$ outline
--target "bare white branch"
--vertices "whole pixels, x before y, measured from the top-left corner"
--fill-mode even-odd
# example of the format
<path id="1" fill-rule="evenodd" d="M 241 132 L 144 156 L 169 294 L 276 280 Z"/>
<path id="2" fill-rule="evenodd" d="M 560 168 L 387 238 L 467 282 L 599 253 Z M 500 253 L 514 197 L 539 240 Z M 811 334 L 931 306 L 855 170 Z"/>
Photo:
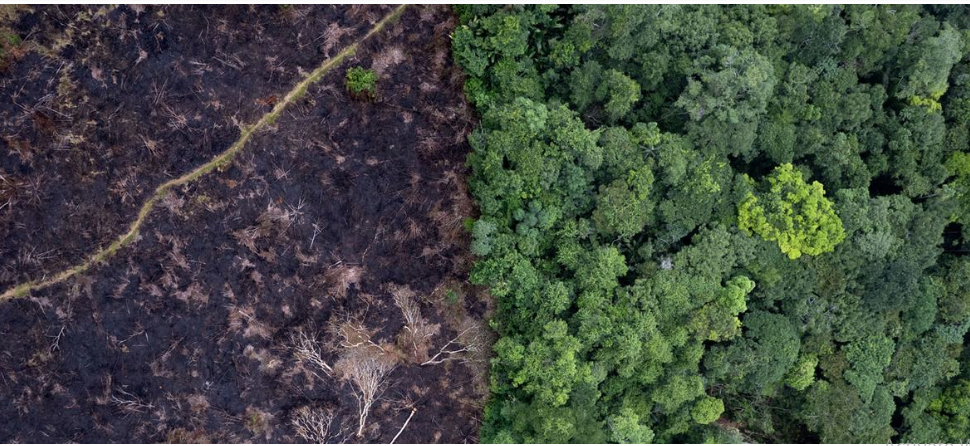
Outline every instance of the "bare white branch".
<path id="1" fill-rule="evenodd" d="M 332 368 L 323 358 L 323 354 L 320 348 L 315 333 L 311 334 L 302 328 L 298 328 L 291 336 L 291 348 L 295 356 L 299 361 L 310 364 L 324 373 L 328 376 L 332 376 L 333 372 Z"/>
<path id="2" fill-rule="evenodd" d="M 407 419 L 398 432 L 390 442 L 389 444 L 394 444 L 398 438 L 405 429 L 414 415 L 416 413 L 417 409 L 416 407 L 412 407 L 411 412 Z"/>
<path id="3" fill-rule="evenodd" d="M 358 403 L 359 419 L 357 434 L 358 438 L 362 437 L 369 413 L 375 402 L 379 401 L 386 387 L 388 375 L 395 369 L 393 357 L 384 353 L 385 351 L 365 346 L 345 350 L 336 366 L 343 378 L 351 383 L 353 391 Z"/>
<path id="4" fill-rule="evenodd" d="M 440 364 L 446 362 L 459 359 L 465 359 L 467 354 L 479 352 L 484 346 L 484 340 L 481 334 L 481 327 L 477 324 L 472 324 L 460 332 L 453 338 L 446 343 L 435 355 L 425 362 L 421 363 L 421 366 Z"/>
<path id="5" fill-rule="evenodd" d="M 151 404 L 145 403 L 142 399 L 126 391 L 119 387 L 115 389 L 117 393 L 113 393 L 109 400 L 123 411 L 129 414 L 138 413 L 142 413 L 155 407 Z"/>
<path id="6" fill-rule="evenodd" d="M 400 341 L 409 346 L 417 361 L 427 358 L 428 344 L 433 337 L 438 333 L 440 326 L 436 324 L 429 324 L 422 316 L 419 303 L 415 300 L 415 293 L 407 287 L 397 286 L 391 286 L 390 290 L 395 304 L 401 311 L 406 323 Z"/>
<path id="7" fill-rule="evenodd" d="M 295 411 L 294 415 L 291 421 L 296 430 L 297 435 L 307 442 L 322 444 L 327 443 L 329 439 L 331 426 L 334 420 L 335 416 L 331 410 L 313 409 L 307 406 L 303 406 Z"/>

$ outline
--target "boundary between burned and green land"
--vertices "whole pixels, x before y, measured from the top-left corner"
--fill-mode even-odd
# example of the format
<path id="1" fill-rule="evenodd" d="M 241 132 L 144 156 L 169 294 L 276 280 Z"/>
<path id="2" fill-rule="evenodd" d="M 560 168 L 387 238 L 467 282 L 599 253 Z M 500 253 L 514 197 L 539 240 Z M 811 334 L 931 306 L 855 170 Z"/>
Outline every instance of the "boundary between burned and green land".
<path id="1" fill-rule="evenodd" d="M 355 54 L 360 44 L 379 32 L 388 24 L 400 17 L 408 5 L 400 5 L 374 25 L 364 36 L 347 46 L 334 56 L 324 61 L 286 94 L 273 108 L 253 124 L 242 127 L 240 136 L 231 146 L 208 162 L 179 177 L 163 183 L 156 188 L 152 194 L 141 206 L 136 218 L 130 225 L 128 230 L 109 245 L 98 250 L 86 260 L 49 278 L 30 281 L 15 286 L 0 294 L 0 302 L 25 296 L 29 293 L 64 281 L 91 268 L 95 264 L 102 262 L 114 255 L 119 249 L 131 243 L 157 203 L 173 188 L 191 183 L 214 170 L 228 165 L 257 131 L 275 122 L 286 108 L 304 96 L 309 86 L 321 80 L 323 76 L 342 63 L 346 58 Z"/>

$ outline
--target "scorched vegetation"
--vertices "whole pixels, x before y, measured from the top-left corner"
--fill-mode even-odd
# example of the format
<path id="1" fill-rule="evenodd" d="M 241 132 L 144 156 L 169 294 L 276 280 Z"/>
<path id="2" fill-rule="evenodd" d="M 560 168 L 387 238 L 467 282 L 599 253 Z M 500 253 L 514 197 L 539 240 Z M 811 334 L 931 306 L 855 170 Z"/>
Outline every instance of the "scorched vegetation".
<path id="1" fill-rule="evenodd" d="M 238 443 L 261 442 L 476 442 L 486 385 L 490 333 L 483 321 L 489 309 L 483 291 L 466 283 L 471 259 L 462 222 L 474 214 L 464 181 L 471 116 L 461 90 L 461 72 L 451 64 L 449 35 L 457 21 L 449 8 L 410 6 L 131 6 L 0 7 L 0 356 L 0 442 Z M 369 100 L 361 100 L 345 86 L 350 66 L 365 74 L 353 80 Z"/>

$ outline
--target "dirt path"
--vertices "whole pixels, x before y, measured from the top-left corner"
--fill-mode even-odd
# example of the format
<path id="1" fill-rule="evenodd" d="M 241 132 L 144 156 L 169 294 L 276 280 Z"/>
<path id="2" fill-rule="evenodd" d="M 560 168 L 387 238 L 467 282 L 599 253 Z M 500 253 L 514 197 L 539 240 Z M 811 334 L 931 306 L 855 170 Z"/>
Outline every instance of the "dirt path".
<path id="1" fill-rule="evenodd" d="M 334 56 L 326 60 L 293 88 L 268 112 L 254 124 L 243 127 L 239 138 L 226 150 L 206 163 L 179 177 L 168 181 L 157 187 L 150 197 L 141 207 L 136 218 L 131 224 L 128 230 L 108 246 L 99 250 L 87 260 L 74 267 L 65 270 L 47 279 L 40 279 L 23 283 L 9 289 L 0 295 L 0 302 L 14 298 L 26 296 L 30 291 L 41 289 L 64 281 L 87 270 L 92 266 L 109 258 L 119 249 L 127 245 L 132 241 L 156 204 L 173 188 L 191 183 L 208 173 L 227 164 L 243 149 L 254 133 L 267 126 L 272 125 L 285 109 L 304 96 L 308 87 L 317 82 L 327 73 L 339 65 L 346 58 L 354 54 L 360 44 L 382 30 L 386 25 L 400 16 L 408 5 L 401 5 L 374 25 L 366 35 L 346 47 Z"/>

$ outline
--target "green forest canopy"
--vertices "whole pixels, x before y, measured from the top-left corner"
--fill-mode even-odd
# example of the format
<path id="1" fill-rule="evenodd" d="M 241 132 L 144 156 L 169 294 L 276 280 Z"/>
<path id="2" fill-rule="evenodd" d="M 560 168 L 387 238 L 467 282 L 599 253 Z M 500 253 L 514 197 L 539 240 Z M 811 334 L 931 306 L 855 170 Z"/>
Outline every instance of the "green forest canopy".
<path id="1" fill-rule="evenodd" d="M 456 6 L 461 23 L 452 36 L 455 60 L 467 72 L 466 93 L 481 115 L 481 127 L 471 135 L 471 188 L 482 214 L 471 226 L 477 259 L 471 280 L 489 287 L 497 305 L 492 325 L 499 335 L 492 364 L 492 397 L 486 409 L 482 440 L 496 442 L 938 442 L 970 439 L 970 355 L 962 348 L 970 322 L 970 263 L 964 225 L 970 222 L 970 12 L 959 6 L 492 6 Z"/>

